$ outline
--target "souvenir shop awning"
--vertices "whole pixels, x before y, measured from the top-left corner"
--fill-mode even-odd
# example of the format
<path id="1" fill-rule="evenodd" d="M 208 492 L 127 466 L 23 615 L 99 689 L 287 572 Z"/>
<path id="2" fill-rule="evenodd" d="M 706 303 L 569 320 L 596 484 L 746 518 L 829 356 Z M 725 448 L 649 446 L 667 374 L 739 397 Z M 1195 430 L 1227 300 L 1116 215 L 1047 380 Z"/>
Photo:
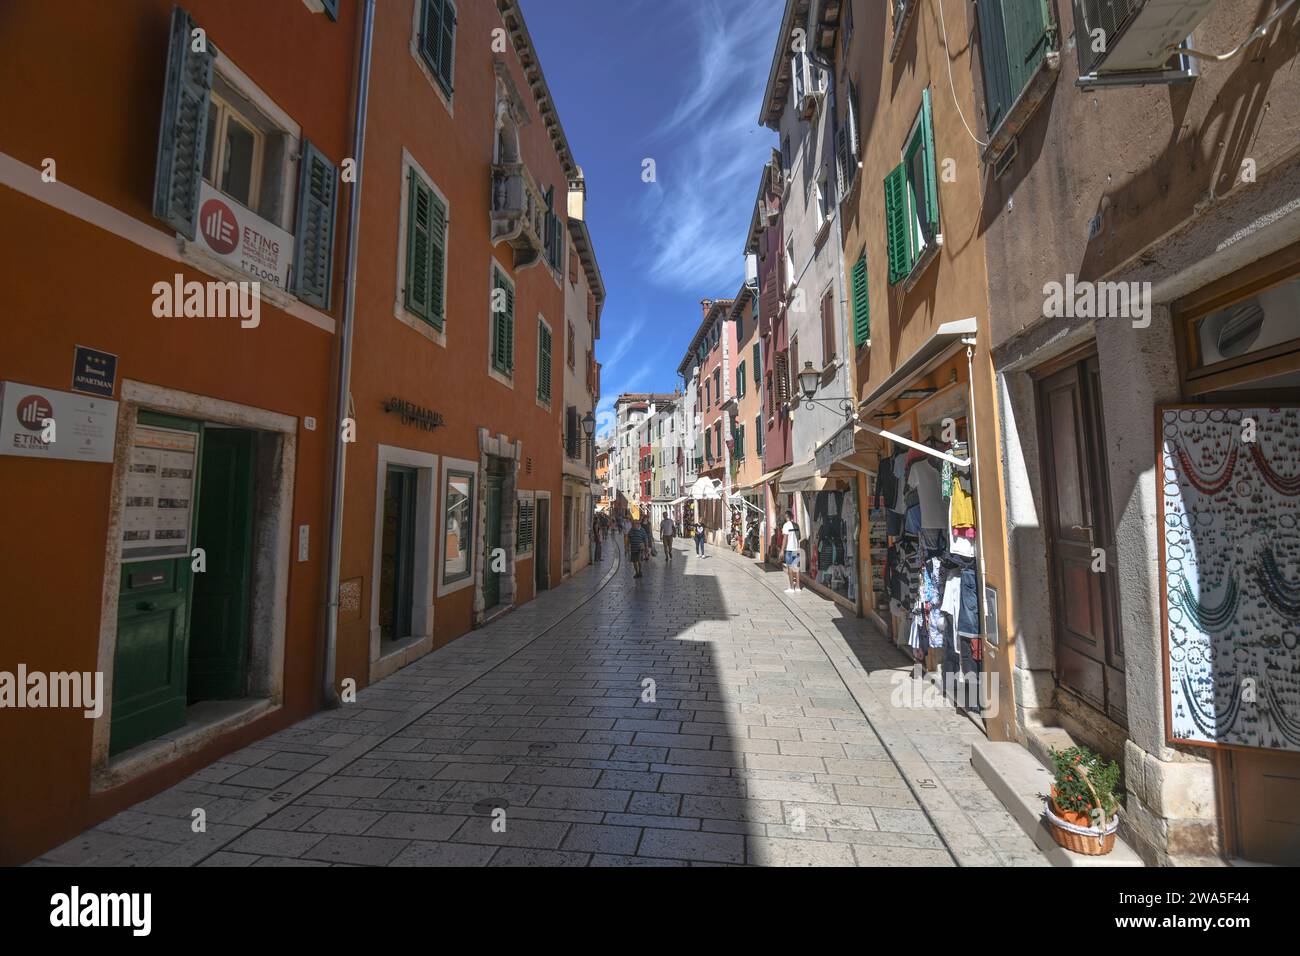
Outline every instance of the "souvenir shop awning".
<path id="1" fill-rule="evenodd" d="M 869 473 L 877 466 L 880 455 L 879 444 L 866 429 L 848 423 L 837 433 L 817 447 L 814 455 L 818 474 L 824 477 L 851 480 L 859 473 Z"/>
<path id="2" fill-rule="evenodd" d="M 766 484 L 782 474 L 785 469 L 785 465 L 762 475 L 759 479 L 752 483 L 736 489 L 739 493 L 752 490 Z"/>
<path id="3" fill-rule="evenodd" d="M 722 497 L 721 492 L 715 482 L 717 480 L 702 476 L 695 482 L 690 491 L 690 497 L 697 499 L 718 499 Z"/>
<path id="4" fill-rule="evenodd" d="M 913 380 L 923 374 L 927 366 L 940 359 L 943 353 L 964 338 L 974 336 L 977 331 L 977 319 L 973 317 L 942 324 L 933 335 L 895 369 L 893 373 L 860 403 L 860 414 L 865 417 Z"/>
<path id="5" fill-rule="evenodd" d="M 827 483 L 827 478 L 818 474 L 815 460 L 786 468 L 781 477 L 779 488 L 781 492 L 794 492 L 819 491 L 823 489 Z"/>

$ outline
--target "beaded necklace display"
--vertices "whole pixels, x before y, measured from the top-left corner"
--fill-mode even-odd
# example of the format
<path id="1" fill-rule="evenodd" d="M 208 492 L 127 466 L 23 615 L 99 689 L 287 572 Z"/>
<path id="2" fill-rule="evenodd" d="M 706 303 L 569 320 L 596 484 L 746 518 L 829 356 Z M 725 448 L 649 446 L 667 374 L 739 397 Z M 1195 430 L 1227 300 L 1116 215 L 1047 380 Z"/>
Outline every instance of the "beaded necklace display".
<path id="1" fill-rule="evenodd" d="M 1293 620 L 1300 618 L 1300 583 L 1293 584 L 1285 579 L 1271 552 L 1266 549 L 1256 567 L 1256 579 L 1269 604 L 1286 619 Z"/>
<path id="2" fill-rule="evenodd" d="M 1224 490 L 1231 481 L 1237 461 L 1238 450 L 1235 440 L 1219 478 L 1202 477 L 1198 474 L 1189 456 L 1181 445 L 1174 445 L 1173 450 L 1189 482 L 1205 496 L 1215 496 Z"/>
<path id="3" fill-rule="evenodd" d="M 1294 476 L 1288 477 L 1282 475 L 1271 467 L 1257 444 L 1252 444 L 1250 448 L 1251 454 L 1265 481 L 1275 490 L 1284 496 L 1294 496 L 1300 493 L 1300 473 Z"/>
<path id="4" fill-rule="evenodd" d="M 1266 676 L 1264 683 L 1266 693 L 1270 706 L 1270 710 L 1275 726 L 1293 746 L 1300 747 L 1300 721 L 1290 716 L 1287 709 L 1278 697 L 1272 680 Z"/>
<path id="5" fill-rule="evenodd" d="M 1218 739 L 1236 722 L 1242 699 L 1241 692 L 1242 686 L 1240 681 L 1234 682 L 1231 699 L 1225 713 L 1206 714 L 1193 690 L 1188 676 L 1185 672 L 1180 679 L 1184 699 L 1188 704 L 1188 714 L 1207 739 Z"/>
<path id="6" fill-rule="evenodd" d="M 1184 577 L 1179 587 L 1171 596 L 1174 604 L 1183 608 L 1203 633 L 1221 630 L 1234 619 L 1240 600 L 1240 594 L 1235 575 L 1231 575 L 1222 600 L 1217 607 L 1212 608 L 1197 599 Z"/>

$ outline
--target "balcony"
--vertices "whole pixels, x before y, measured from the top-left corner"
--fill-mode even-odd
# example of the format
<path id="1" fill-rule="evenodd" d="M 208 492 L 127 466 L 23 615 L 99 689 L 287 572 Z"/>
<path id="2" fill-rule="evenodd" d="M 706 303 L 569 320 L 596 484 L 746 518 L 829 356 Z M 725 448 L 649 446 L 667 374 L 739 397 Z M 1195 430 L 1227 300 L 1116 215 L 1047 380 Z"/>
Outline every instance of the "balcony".
<path id="1" fill-rule="evenodd" d="M 517 270 L 540 261 L 545 251 L 546 219 L 548 210 L 543 194 L 526 166 L 520 162 L 492 165 L 491 243 L 495 245 L 503 241 L 508 242 L 514 251 L 514 265 Z"/>

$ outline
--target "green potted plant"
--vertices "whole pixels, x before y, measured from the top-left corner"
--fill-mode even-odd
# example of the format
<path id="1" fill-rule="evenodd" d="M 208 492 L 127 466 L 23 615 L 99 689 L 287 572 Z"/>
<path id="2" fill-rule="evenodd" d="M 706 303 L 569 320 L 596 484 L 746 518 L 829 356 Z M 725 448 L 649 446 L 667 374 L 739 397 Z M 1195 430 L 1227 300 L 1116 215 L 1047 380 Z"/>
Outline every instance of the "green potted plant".
<path id="1" fill-rule="evenodd" d="M 1103 855 L 1111 852 L 1115 843 L 1121 792 L 1119 788 L 1120 768 L 1114 761 L 1107 761 L 1083 747 L 1072 747 L 1062 750 L 1050 749 L 1050 755 L 1054 768 L 1053 786 L 1047 799 L 1046 813 L 1052 834 L 1057 843 L 1068 850 L 1087 855 Z"/>

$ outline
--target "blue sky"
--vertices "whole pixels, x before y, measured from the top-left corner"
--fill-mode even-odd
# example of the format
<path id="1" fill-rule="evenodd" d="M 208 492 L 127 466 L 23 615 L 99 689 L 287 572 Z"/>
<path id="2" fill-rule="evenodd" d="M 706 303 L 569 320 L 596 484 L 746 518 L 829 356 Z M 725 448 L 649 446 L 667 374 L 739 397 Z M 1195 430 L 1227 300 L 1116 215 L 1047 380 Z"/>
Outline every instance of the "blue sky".
<path id="1" fill-rule="evenodd" d="M 628 391 L 672 391 L 679 381 L 675 371 L 701 318 L 700 298 L 732 297 L 743 280 L 743 245 L 762 168 L 778 138 L 756 121 L 784 4 L 781 0 L 520 0 L 574 156 L 585 172 L 588 189 L 587 218 L 608 292 L 597 355 L 602 364 L 602 400 L 598 412 L 603 432 L 617 394 Z M 643 160 L 654 159 L 657 183 L 642 182 Z"/>

